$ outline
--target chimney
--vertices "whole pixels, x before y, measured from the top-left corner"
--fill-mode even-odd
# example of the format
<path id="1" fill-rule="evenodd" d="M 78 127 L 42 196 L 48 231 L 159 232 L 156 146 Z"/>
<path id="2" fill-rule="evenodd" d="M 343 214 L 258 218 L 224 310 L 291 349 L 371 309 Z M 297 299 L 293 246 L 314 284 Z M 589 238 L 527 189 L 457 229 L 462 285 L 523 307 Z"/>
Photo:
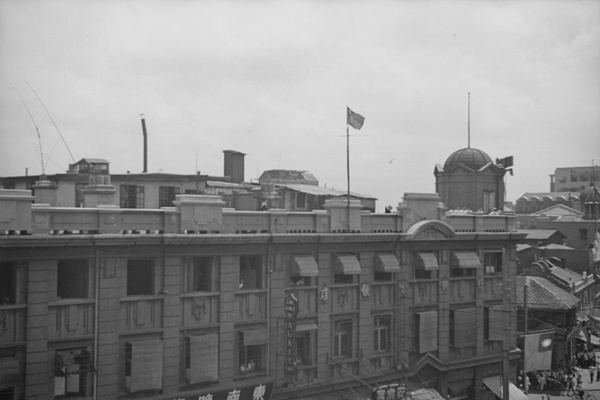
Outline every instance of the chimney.
<path id="1" fill-rule="evenodd" d="M 141 120 L 143 131 L 144 146 L 143 153 L 143 171 L 141 172 L 146 173 L 147 171 L 147 134 L 145 121 L 144 114 L 140 114 L 141 116 Z"/>
<path id="2" fill-rule="evenodd" d="M 236 183 L 240 183 L 244 182 L 244 158 L 245 154 L 243 153 L 231 150 L 224 150 L 224 176 L 230 177 L 232 182 Z"/>

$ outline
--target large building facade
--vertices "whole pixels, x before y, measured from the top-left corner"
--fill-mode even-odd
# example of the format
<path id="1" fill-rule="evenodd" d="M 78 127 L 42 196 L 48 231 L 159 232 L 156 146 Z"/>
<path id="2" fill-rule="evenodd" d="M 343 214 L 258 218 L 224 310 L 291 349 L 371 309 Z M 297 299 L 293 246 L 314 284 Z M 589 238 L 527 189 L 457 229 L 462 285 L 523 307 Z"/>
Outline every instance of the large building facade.
<path id="1" fill-rule="evenodd" d="M 309 398 L 331 390 L 375 390 L 390 382 L 408 390 L 420 385 L 456 399 L 484 399 L 484 383 L 510 369 L 507 376 L 514 380 L 517 366 L 514 314 L 508 312 L 516 294 L 516 243 L 526 235 L 516 233 L 514 215 L 447 215 L 438 195 L 407 194 L 395 214 L 366 214 L 358 201 L 328 200 L 325 210 L 248 212 L 228 210 L 219 196 L 178 195 L 174 206 L 155 210 L 123 209 L 106 201 L 112 193 L 105 185 L 87 186 L 85 195 L 95 199 L 98 206 L 78 209 L 55 207 L 36 201 L 27 190 L 0 190 L 0 396 L 2 400 L 36 396 L 40 399 L 80 398 L 115 399 L 280 399 Z"/>

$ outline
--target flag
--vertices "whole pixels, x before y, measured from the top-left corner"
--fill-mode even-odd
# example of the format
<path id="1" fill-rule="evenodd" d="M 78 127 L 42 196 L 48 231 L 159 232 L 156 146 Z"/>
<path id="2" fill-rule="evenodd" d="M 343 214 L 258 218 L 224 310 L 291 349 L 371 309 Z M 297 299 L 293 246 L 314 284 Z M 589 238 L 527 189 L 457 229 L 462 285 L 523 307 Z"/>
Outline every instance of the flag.
<path id="1" fill-rule="evenodd" d="M 351 126 L 355 129 L 360 130 L 362 127 L 364 123 L 365 118 L 362 116 L 354 112 L 349 108 L 347 106 L 347 124 Z"/>
<path id="2" fill-rule="evenodd" d="M 547 333 L 525 335 L 524 340 L 524 372 L 539 370 L 551 370 L 552 352 L 554 345 L 554 338 L 555 332 L 549 332 Z"/>

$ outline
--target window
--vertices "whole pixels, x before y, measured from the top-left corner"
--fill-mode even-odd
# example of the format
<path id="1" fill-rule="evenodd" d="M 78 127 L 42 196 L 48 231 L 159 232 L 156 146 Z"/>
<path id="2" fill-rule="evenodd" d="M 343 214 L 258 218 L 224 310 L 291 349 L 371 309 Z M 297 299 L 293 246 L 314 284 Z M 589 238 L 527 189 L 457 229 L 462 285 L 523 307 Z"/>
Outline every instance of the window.
<path id="1" fill-rule="evenodd" d="M 57 297 L 64 299 L 77 298 L 87 298 L 89 284 L 88 280 L 89 272 L 88 260 L 61 260 L 58 262 L 57 273 Z"/>
<path id="2" fill-rule="evenodd" d="M 484 340 L 499 341 L 503 340 L 504 325 L 502 308 L 501 304 L 500 306 L 484 307 Z"/>
<path id="3" fill-rule="evenodd" d="M 339 254 L 335 256 L 334 263 L 334 284 L 351 284 L 356 283 L 355 276 L 360 276 L 361 271 L 360 262 L 358 258 L 353 254 Z"/>
<path id="4" fill-rule="evenodd" d="M 451 277 L 472 277 L 476 275 L 476 270 L 481 267 L 481 263 L 479 257 L 476 252 L 468 251 L 454 251 L 451 256 L 450 267 L 451 267 L 450 272 Z"/>
<path id="5" fill-rule="evenodd" d="M 186 284 L 188 292 L 200 291 L 201 292 L 210 292 L 217 291 L 218 284 L 216 280 L 217 276 L 216 271 L 217 260 L 216 257 L 210 256 L 206 256 L 202 257 L 194 257 L 188 267 Z"/>
<path id="6" fill-rule="evenodd" d="M 218 372 L 219 366 L 219 337 L 217 333 L 209 333 L 211 334 L 195 335 L 185 337 L 185 354 L 186 376 L 187 382 L 191 384 L 207 382 L 216 382 L 219 378 Z"/>
<path id="7" fill-rule="evenodd" d="M 162 363 L 163 359 L 163 342 L 160 340 L 145 340 L 143 341 L 133 341 L 125 343 L 125 387 L 128 392 L 153 391 L 161 390 L 162 386 L 163 367 Z"/>
<path id="8" fill-rule="evenodd" d="M 55 355 L 54 380 L 54 394 L 55 398 L 62 398 L 62 396 L 91 396 L 92 392 L 93 374 L 93 364 L 91 354 L 87 347 L 81 347 L 77 348 L 56 350 Z"/>
<path id="9" fill-rule="evenodd" d="M 13 304 L 17 304 L 17 268 L 15 263 L 8 262 L 0 263 L 0 305 Z"/>
<path id="10" fill-rule="evenodd" d="M 159 186 L 159 207 L 172 207 L 173 203 L 176 199 L 176 195 L 180 193 L 180 189 L 178 187 L 170 186 Z"/>
<path id="11" fill-rule="evenodd" d="M 394 275 L 392 274 L 400 272 L 399 262 L 397 258 L 393 254 L 389 253 L 378 253 L 375 258 L 374 279 L 376 281 L 381 281 L 388 282 L 393 281 Z"/>
<path id="12" fill-rule="evenodd" d="M 84 196 L 83 191 L 86 185 L 85 183 L 76 183 L 75 186 L 75 207 L 83 207 L 84 200 Z"/>
<path id="13" fill-rule="evenodd" d="M 495 197 L 495 192 L 493 191 L 484 191 L 483 194 L 483 211 L 485 212 L 489 212 L 496 208 Z"/>
<path id="14" fill-rule="evenodd" d="M 128 260 L 127 269 L 127 296 L 138 295 L 150 295 L 154 294 L 154 266 L 152 260 L 140 259 Z"/>
<path id="15" fill-rule="evenodd" d="M 412 255 L 413 260 L 412 265 L 415 272 L 415 279 L 433 279 L 437 278 L 439 268 L 437 252 L 427 251 L 420 251 L 416 252 L 413 252 Z"/>
<path id="16" fill-rule="evenodd" d="M 587 229 L 579 229 L 579 234 L 580 240 L 587 240 L 588 236 L 587 233 Z"/>
<path id="17" fill-rule="evenodd" d="M 450 330 L 449 334 L 450 338 L 450 344 L 456 347 L 468 347 L 475 346 L 477 338 L 477 308 L 462 308 L 458 309 L 450 310 Z"/>
<path id="18" fill-rule="evenodd" d="M 239 347 L 238 362 L 240 375 L 246 375 L 258 372 L 264 372 L 265 368 L 265 350 L 268 339 L 268 331 L 265 329 L 253 329 L 255 330 L 240 331 L 238 335 Z"/>
<path id="19" fill-rule="evenodd" d="M 262 256 L 240 256 L 240 278 L 239 289 L 262 289 Z"/>
<path id="20" fill-rule="evenodd" d="M 333 348 L 332 350 L 333 358 L 350 358 L 354 356 L 354 344 L 353 340 L 354 334 L 354 324 L 353 319 L 345 318 L 347 319 L 342 319 L 334 320 L 333 327 Z"/>
<path id="21" fill-rule="evenodd" d="M 391 351 L 391 338 L 392 334 L 391 325 L 391 316 L 387 315 L 383 316 L 376 316 L 374 319 L 374 337 L 373 341 L 374 345 L 374 352 L 386 352 Z"/>
<path id="22" fill-rule="evenodd" d="M 297 286 L 308 286 L 312 285 L 318 276 L 319 272 L 317 263 L 312 255 L 291 255 L 290 280 L 290 284 Z"/>
<path id="23" fill-rule="evenodd" d="M 502 273 L 502 265 L 503 261 L 502 252 L 484 252 L 484 266 L 486 275 L 491 275 L 498 274 Z"/>
<path id="24" fill-rule="evenodd" d="M 120 208 L 137 208 L 139 209 L 144 208 L 144 187 L 140 186 L 132 185 L 120 185 Z"/>
<path id="25" fill-rule="evenodd" d="M 311 365 L 316 364 L 316 325 L 313 325 L 315 329 L 309 328 L 311 330 L 306 330 L 298 331 L 301 325 L 298 325 L 297 330 L 295 337 L 296 341 L 296 356 L 298 365 L 310 366 Z"/>
<path id="26" fill-rule="evenodd" d="M 296 204 L 296 208 L 301 209 L 305 208 L 306 206 L 306 194 L 301 192 L 299 192 L 297 193 Z"/>

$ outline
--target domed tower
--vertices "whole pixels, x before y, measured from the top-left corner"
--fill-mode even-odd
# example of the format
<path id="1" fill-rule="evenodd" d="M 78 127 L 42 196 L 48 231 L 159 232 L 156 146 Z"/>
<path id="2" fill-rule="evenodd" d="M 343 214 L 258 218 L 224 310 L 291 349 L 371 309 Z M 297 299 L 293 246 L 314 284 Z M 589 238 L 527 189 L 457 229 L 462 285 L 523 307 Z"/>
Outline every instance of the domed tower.
<path id="1" fill-rule="evenodd" d="M 494 163 L 486 153 L 478 149 L 468 147 L 456 151 L 449 156 L 443 166 L 437 164 L 434 171 L 436 179 L 436 190 L 445 206 L 450 209 L 465 208 L 474 211 L 481 210 L 485 212 L 503 208 L 505 189 L 503 178 L 508 167 L 498 162 Z"/>
<path id="2" fill-rule="evenodd" d="M 591 185 L 581 191 L 579 195 L 580 202 L 581 206 L 581 210 L 585 213 L 583 219 L 598 219 L 600 216 L 600 194 L 598 188 L 592 183 Z"/>

